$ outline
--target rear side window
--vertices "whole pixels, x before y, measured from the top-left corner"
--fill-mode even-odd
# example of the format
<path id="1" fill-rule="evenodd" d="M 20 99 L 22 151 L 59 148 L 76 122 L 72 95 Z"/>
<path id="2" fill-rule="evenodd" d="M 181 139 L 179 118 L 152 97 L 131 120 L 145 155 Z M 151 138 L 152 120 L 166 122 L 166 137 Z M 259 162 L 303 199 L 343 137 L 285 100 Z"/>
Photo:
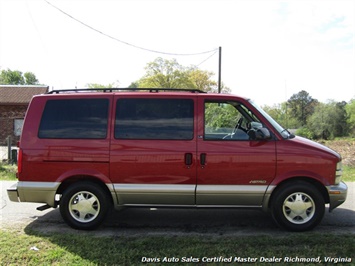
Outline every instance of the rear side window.
<path id="1" fill-rule="evenodd" d="M 107 134 L 109 99 L 71 99 L 69 100 L 48 100 L 45 107 L 41 120 L 38 136 L 45 139 L 105 139 Z"/>
<path id="2" fill-rule="evenodd" d="M 115 139 L 149 139 L 172 140 L 189 140 L 193 139 L 194 111 L 194 101 L 190 99 L 139 99 L 127 98 L 129 99 L 119 99 L 117 102 L 116 112 L 115 135 Z"/>

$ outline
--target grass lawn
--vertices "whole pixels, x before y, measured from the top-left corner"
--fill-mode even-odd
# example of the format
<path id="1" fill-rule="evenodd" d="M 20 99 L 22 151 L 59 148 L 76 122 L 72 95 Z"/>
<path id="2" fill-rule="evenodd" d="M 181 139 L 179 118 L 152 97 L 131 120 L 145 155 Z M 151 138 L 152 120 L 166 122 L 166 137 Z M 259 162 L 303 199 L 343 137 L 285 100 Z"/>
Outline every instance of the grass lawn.
<path id="1" fill-rule="evenodd" d="M 345 182 L 355 182 L 355 167 L 343 166 L 343 175 L 342 180 Z"/>
<path id="2" fill-rule="evenodd" d="M 0 163 L 0 180 L 4 180 L 8 181 L 13 180 L 17 180 L 16 177 L 17 167 L 16 165 L 12 165 L 4 164 Z"/>
<path id="3" fill-rule="evenodd" d="M 38 234 L 34 232 L 28 232 L 24 234 L 20 232 L 0 231 L 0 238 L 1 248 L 0 257 L 1 265 L 140 265 L 147 261 L 164 263 L 164 259 L 171 261 L 170 265 L 221 265 L 217 260 L 222 259 L 232 259 L 232 263 L 225 264 L 236 264 L 235 260 L 241 261 L 245 259 L 254 260 L 256 265 L 275 264 L 262 262 L 263 258 L 281 258 L 279 265 L 288 264 L 284 260 L 297 258 L 314 259 L 319 258 L 324 266 L 327 257 L 335 259 L 344 258 L 352 259 L 352 263 L 346 263 L 353 266 L 355 239 L 353 235 L 340 235 L 312 233 L 313 232 L 291 234 L 286 232 L 284 236 L 254 236 L 242 237 L 176 236 L 124 237 L 94 237 L 89 235 L 59 234 Z M 311 263 L 291 263 L 291 265 L 314 265 Z"/>

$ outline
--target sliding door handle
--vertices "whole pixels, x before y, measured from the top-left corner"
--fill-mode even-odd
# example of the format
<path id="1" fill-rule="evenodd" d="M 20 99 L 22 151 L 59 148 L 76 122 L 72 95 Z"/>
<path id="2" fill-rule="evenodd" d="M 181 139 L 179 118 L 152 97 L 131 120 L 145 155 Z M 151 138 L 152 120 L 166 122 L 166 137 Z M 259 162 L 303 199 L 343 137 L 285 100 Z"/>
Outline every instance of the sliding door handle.
<path id="1" fill-rule="evenodd" d="M 185 165 L 190 166 L 192 165 L 193 161 L 193 157 L 192 153 L 185 153 Z"/>
<path id="2" fill-rule="evenodd" d="M 206 165 L 206 153 L 201 153 L 200 156 L 200 163 L 203 167 L 204 166 Z"/>

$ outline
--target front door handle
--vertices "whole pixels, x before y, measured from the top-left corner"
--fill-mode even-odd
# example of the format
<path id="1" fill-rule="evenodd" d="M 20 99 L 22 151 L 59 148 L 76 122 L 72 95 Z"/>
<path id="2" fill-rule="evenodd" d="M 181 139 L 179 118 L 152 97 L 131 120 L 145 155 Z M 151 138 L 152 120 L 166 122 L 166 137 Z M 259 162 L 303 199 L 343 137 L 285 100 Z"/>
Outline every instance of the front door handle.
<path id="1" fill-rule="evenodd" d="M 200 163 L 203 167 L 204 166 L 206 165 L 206 153 L 201 153 L 200 156 Z"/>
<path id="2" fill-rule="evenodd" d="M 193 161 L 192 160 L 193 156 L 192 153 L 185 153 L 185 165 L 190 166 L 191 166 Z"/>

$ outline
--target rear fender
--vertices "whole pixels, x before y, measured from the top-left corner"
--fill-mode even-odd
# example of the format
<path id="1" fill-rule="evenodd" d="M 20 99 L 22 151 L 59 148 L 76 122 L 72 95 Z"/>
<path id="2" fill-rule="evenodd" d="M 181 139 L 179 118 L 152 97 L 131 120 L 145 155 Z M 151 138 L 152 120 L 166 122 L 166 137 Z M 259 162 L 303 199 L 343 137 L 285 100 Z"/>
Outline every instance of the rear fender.
<path id="1" fill-rule="evenodd" d="M 117 203 L 117 196 L 114 189 L 113 185 L 110 179 L 109 178 L 98 171 L 91 169 L 74 169 L 76 170 L 71 170 L 64 173 L 58 178 L 58 182 L 62 183 L 61 184 L 57 190 L 57 194 L 62 194 L 65 189 L 72 184 L 76 182 L 85 181 L 91 181 L 100 185 L 111 195 L 114 205 L 118 204 Z"/>
<path id="2" fill-rule="evenodd" d="M 68 179 L 75 177 L 75 179 L 84 179 L 89 176 L 101 181 L 102 182 L 108 185 L 109 184 L 111 184 L 111 180 L 106 176 L 100 172 L 92 169 L 74 169 L 63 173 L 56 181 L 62 183 L 66 181 Z"/>

